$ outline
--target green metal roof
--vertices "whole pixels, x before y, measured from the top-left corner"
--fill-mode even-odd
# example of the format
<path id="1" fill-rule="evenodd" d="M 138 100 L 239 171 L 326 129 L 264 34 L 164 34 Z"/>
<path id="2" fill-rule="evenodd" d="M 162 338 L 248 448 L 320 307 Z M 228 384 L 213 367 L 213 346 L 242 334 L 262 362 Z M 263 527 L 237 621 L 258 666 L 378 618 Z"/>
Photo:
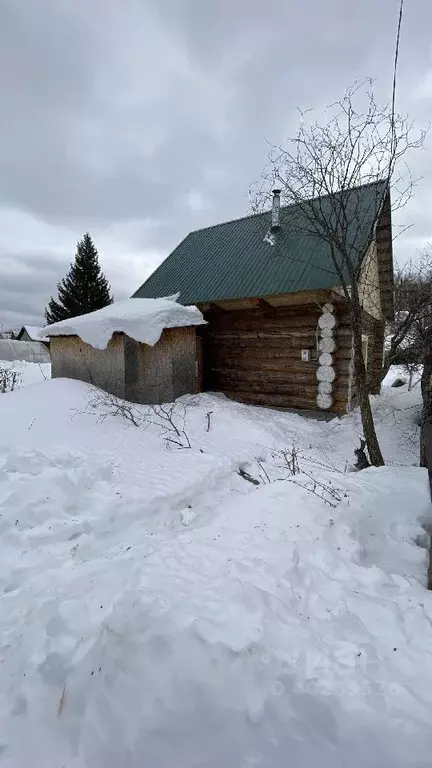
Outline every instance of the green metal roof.
<path id="1" fill-rule="evenodd" d="M 329 289 L 340 285 L 331 257 L 329 245 L 322 237 L 308 233 L 300 205 L 290 205 L 280 209 L 280 228 L 275 231 L 273 246 L 268 240 L 271 224 L 271 211 L 254 215 L 191 232 L 176 248 L 133 295 L 138 298 L 152 298 L 180 293 L 180 303 L 195 304 L 232 299 L 261 297 L 310 290 Z M 373 226 L 387 189 L 386 181 L 379 181 L 328 197 L 315 198 L 307 204 L 320 207 L 320 211 L 328 211 L 329 222 L 336 214 L 335 200 L 342 200 L 349 219 L 347 239 L 354 264 L 359 265 L 365 253 Z"/>

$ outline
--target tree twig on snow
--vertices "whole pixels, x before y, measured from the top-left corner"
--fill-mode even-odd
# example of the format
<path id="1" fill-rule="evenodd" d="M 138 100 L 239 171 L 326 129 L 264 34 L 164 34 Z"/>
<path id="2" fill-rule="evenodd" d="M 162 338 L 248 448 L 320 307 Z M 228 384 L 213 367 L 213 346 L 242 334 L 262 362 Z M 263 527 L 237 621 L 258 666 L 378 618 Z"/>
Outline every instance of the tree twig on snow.
<path id="1" fill-rule="evenodd" d="M 162 431 L 165 442 L 169 445 L 174 445 L 180 448 L 191 448 L 191 443 L 186 428 L 186 420 L 187 410 L 183 403 L 175 403 L 155 405 L 146 405 L 138 406 L 121 399 L 114 395 L 97 389 L 96 393 L 92 392 L 91 407 L 98 410 L 97 417 L 102 420 L 109 416 L 120 416 L 137 428 L 146 429 L 152 425 Z"/>
<path id="2" fill-rule="evenodd" d="M 256 486 L 260 486 L 259 480 L 258 480 L 251 475 L 245 470 L 241 467 L 240 467 L 237 472 L 238 475 L 249 482 Z"/>
<path id="3" fill-rule="evenodd" d="M 206 413 L 207 419 L 207 432 L 211 431 L 210 430 L 211 424 L 211 416 L 213 412 L 214 411 L 210 411 Z"/>

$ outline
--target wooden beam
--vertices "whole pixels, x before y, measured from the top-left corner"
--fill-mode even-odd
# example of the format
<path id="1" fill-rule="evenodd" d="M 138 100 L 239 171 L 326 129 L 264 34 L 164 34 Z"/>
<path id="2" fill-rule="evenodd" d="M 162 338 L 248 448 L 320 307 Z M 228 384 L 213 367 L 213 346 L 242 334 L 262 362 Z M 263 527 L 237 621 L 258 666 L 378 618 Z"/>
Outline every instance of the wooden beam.
<path id="1" fill-rule="evenodd" d="M 263 298 L 259 298 L 257 299 L 256 300 L 256 306 L 267 312 L 274 313 L 276 308 L 270 303 L 264 299 Z"/>
<path id="2" fill-rule="evenodd" d="M 255 297 L 249 298 L 220 300 L 212 303 L 206 302 L 198 303 L 197 307 L 203 311 L 214 306 L 224 310 L 242 310 L 257 307 L 257 301 L 263 300 L 273 308 L 282 307 L 294 307 L 304 305 L 311 305 L 320 306 L 327 302 L 344 301 L 343 297 L 329 289 L 320 289 L 313 291 L 303 291 L 295 293 L 285 294 L 268 295 L 264 297 Z"/>
<path id="3" fill-rule="evenodd" d="M 304 305 L 314 305 L 318 306 L 330 300 L 330 292 L 327 290 L 319 290 L 315 291 L 303 291 L 289 294 L 271 295 L 266 296 L 265 299 L 274 307 L 294 307 Z"/>
<path id="4" fill-rule="evenodd" d="M 338 302 L 346 302 L 346 300 L 342 289 L 332 289 L 330 292 L 331 299 L 329 300 L 333 303 Z"/>

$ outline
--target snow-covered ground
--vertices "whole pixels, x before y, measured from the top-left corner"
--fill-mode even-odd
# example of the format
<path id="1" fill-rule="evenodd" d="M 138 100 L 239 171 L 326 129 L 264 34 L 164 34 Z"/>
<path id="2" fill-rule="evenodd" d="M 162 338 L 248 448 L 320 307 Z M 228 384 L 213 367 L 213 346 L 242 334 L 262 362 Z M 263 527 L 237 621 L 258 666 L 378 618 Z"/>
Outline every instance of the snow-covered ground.
<path id="1" fill-rule="evenodd" d="M 274 768 L 430 767 L 432 744 L 432 594 L 426 591 L 427 537 L 421 525 L 429 514 L 426 473 L 417 466 L 419 391 L 385 387 L 382 396 L 374 398 L 374 409 L 387 467 L 350 472 L 361 429 L 358 414 L 327 422 L 233 403 L 219 396 L 204 395 L 182 398 L 171 414 L 180 436 L 161 415 L 139 406 L 130 413 L 139 426 L 117 413 L 89 386 L 70 380 L 45 380 L 0 397 L 0 617 L 0 765 L 15 768 L 175 768 L 263 766 Z"/>
<path id="2" fill-rule="evenodd" d="M 45 363 L 37 364 L 24 361 L 15 361 L 13 362 L 0 360 L 0 370 L 12 370 L 17 372 L 17 376 L 15 386 L 16 389 L 48 379 L 51 377 L 51 363 Z"/>

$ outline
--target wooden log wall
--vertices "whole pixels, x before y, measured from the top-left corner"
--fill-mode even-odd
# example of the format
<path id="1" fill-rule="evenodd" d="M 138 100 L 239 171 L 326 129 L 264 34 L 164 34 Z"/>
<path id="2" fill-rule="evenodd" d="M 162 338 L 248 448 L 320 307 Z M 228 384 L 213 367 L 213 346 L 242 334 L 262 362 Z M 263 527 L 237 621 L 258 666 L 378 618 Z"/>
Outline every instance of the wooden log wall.
<path id="1" fill-rule="evenodd" d="M 221 391 L 228 396 L 241 401 L 259 405 L 284 408 L 317 409 L 318 382 L 317 377 L 318 360 L 317 341 L 320 337 L 318 323 L 323 310 L 317 305 L 272 308 L 266 309 L 262 307 L 244 310 L 211 310 L 205 316 L 209 324 L 203 330 L 203 360 L 204 390 Z M 347 333 L 347 325 L 343 317 L 335 333 L 336 349 L 333 355 L 336 377 L 333 383 L 332 406 L 327 410 L 338 413 L 346 412 L 348 399 L 348 369 L 351 340 Z M 301 352 L 304 348 L 310 350 L 312 359 L 308 362 L 301 361 Z M 344 346 L 339 348 L 339 338 L 343 338 Z"/>
<path id="2" fill-rule="evenodd" d="M 348 311 L 340 314 L 339 319 L 336 359 L 337 379 L 339 383 L 339 398 L 344 397 L 345 381 L 348 388 L 346 392 L 347 400 L 345 407 L 346 412 L 357 405 L 357 397 L 354 370 L 354 356 L 352 338 L 352 331 L 349 318 Z M 384 349 L 384 322 L 377 320 L 367 313 L 363 312 L 362 319 L 363 335 L 367 336 L 368 340 L 367 363 L 368 380 L 370 384 L 377 382 L 378 375 L 381 369 Z M 380 386 L 371 386 L 371 394 L 379 394 Z"/>
<path id="3" fill-rule="evenodd" d="M 356 392 L 353 376 L 353 357 L 352 330 L 348 310 L 342 304 L 337 309 L 338 321 L 337 329 L 335 333 L 336 343 L 336 351 L 334 355 L 335 361 L 334 365 L 336 372 L 337 396 L 337 408 L 331 410 L 340 413 L 345 413 L 351 409 L 355 403 Z"/>

